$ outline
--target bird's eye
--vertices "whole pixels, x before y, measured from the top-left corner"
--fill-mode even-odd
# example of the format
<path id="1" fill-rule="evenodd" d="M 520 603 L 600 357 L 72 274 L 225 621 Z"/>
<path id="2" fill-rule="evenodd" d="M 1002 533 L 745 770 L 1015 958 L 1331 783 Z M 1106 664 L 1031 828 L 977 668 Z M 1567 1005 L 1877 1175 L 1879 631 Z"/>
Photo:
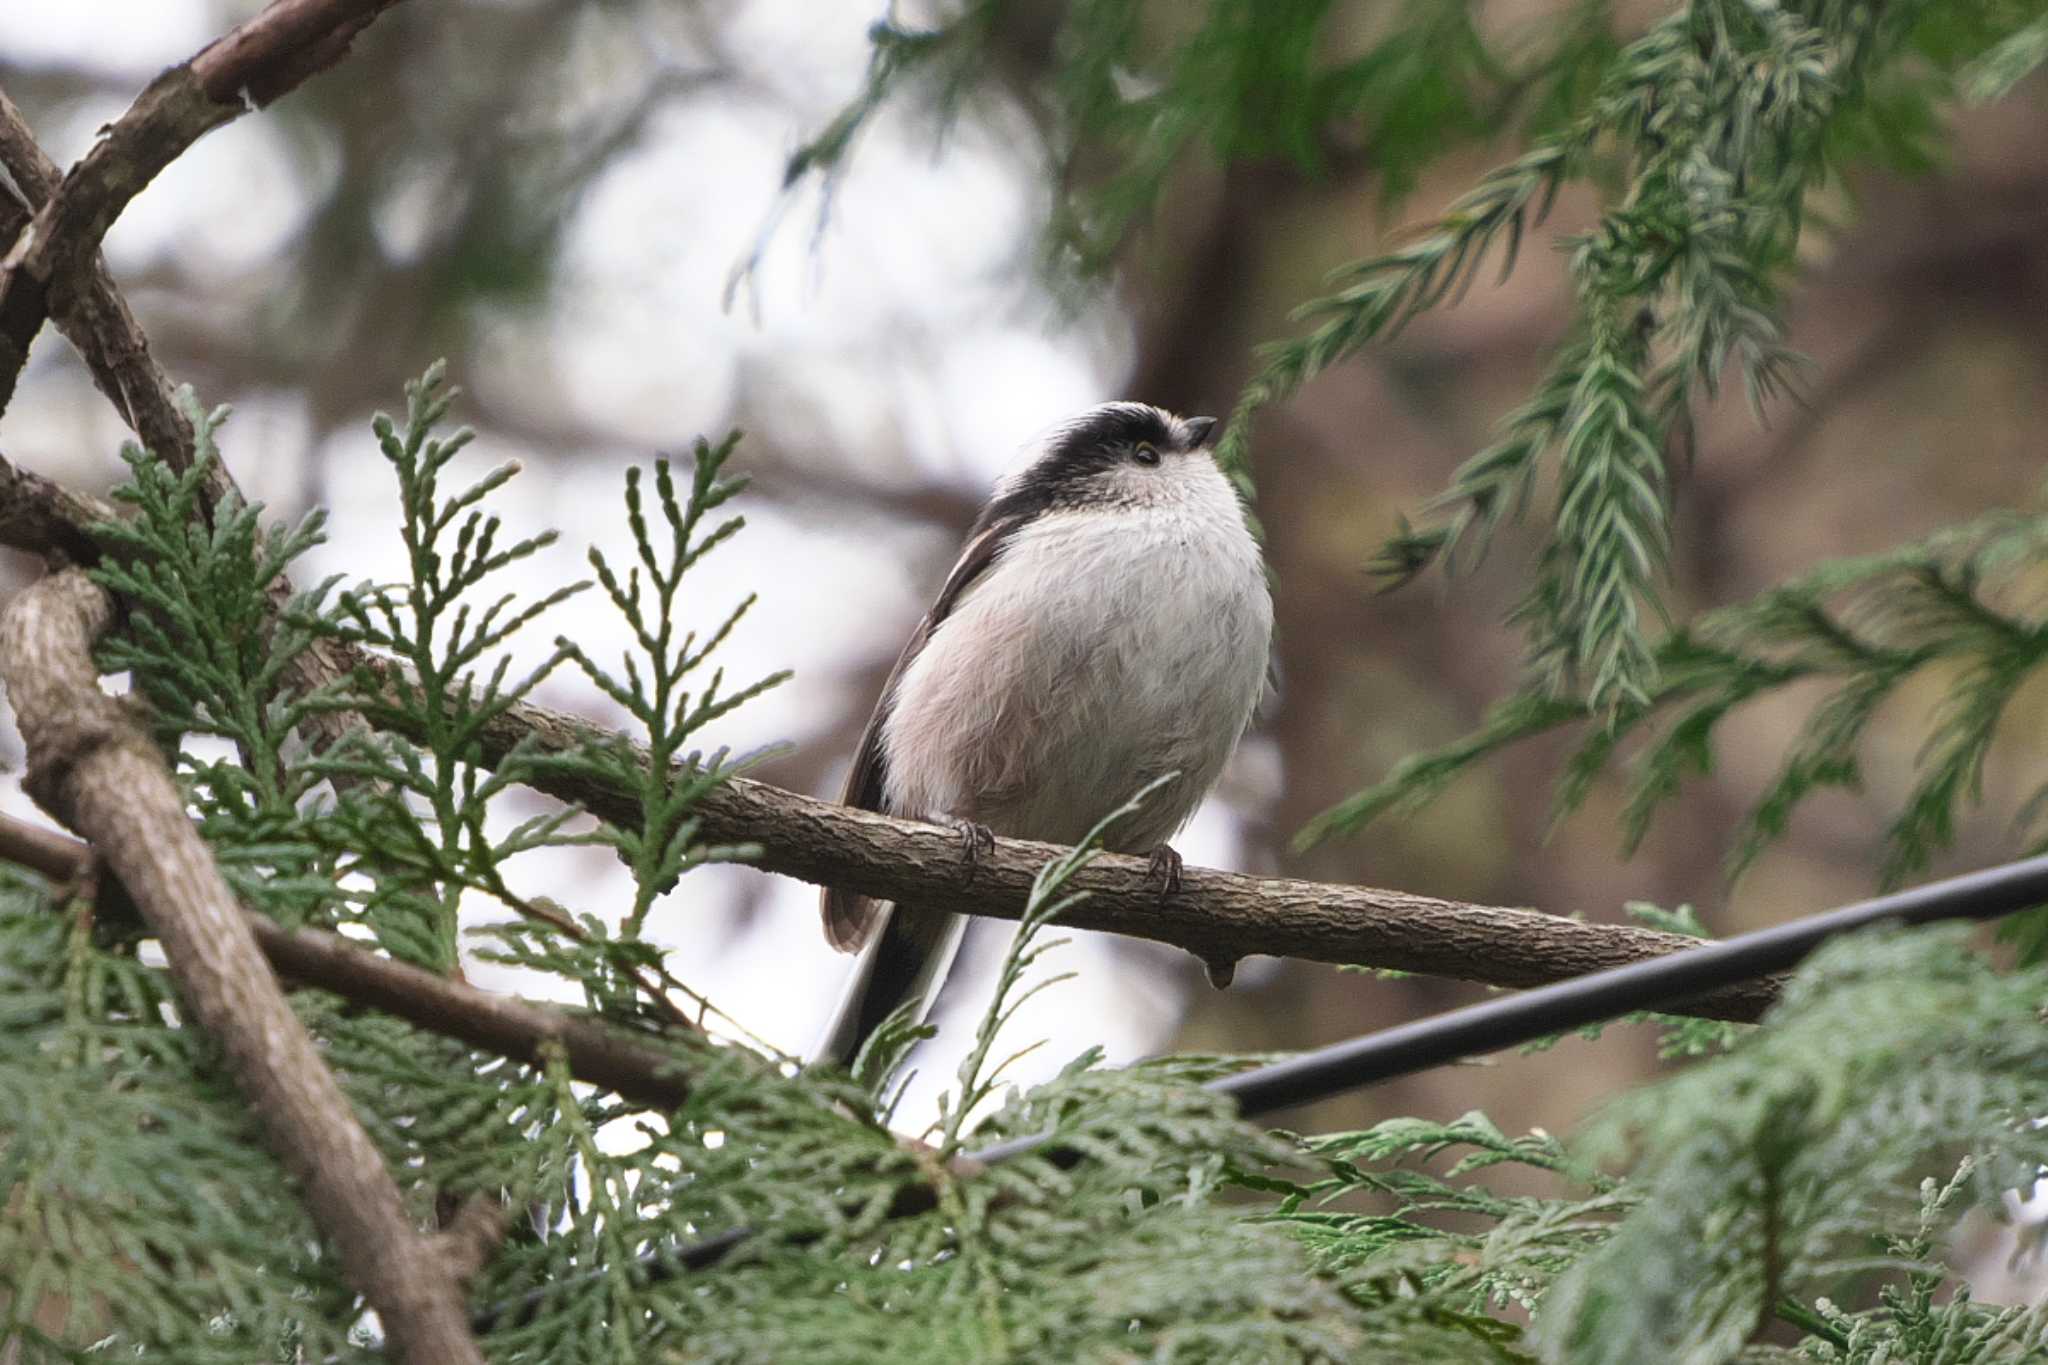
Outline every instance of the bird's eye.
<path id="1" fill-rule="evenodd" d="M 1160 460 L 1159 451 L 1150 443 L 1138 443 L 1133 452 L 1133 457 L 1137 463 L 1147 466 L 1156 466 Z"/>

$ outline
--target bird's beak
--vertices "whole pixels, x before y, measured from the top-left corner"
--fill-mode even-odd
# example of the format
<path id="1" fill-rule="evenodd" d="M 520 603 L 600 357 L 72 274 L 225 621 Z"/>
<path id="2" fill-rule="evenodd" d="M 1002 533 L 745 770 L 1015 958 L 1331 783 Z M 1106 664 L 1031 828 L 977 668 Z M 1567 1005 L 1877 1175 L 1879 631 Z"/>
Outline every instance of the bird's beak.
<path id="1" fill-rule="evenodd" d="M 1217 419 L 1205 416 L 1185 418 L 1190 450 L 1205 448 L 1209 445 L 1217 425 Z"/>

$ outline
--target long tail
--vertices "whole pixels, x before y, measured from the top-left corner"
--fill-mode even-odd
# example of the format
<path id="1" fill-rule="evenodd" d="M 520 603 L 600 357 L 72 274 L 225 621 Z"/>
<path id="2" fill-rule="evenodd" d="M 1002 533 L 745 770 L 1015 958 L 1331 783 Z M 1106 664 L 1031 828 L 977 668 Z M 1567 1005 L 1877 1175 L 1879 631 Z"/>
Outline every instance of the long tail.
<path id="1" fill-rule="evenodd" d="M 892 905 L 881 908 L 882 923 L 859 953 L 840 997 L 810 1060 L 849 1066 L 882 1022 L 906 1003 L 915 1002 L 915 1022 L 923 1022 L 944 983 L 967 927 L 967 917 L 959 915 L 906 912 Z"/>

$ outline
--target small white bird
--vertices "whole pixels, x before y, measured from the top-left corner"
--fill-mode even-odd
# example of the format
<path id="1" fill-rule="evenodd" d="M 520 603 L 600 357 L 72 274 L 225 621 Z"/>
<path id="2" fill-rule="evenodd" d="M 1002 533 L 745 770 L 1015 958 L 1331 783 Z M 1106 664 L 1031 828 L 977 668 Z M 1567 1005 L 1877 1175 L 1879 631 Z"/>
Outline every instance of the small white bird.
<path id="1" fill-rule="evenodd" d="M 970 854 L 990 833 L 1072 845 L 1150 781 L 1178 774 L 1107 835 L 1111 851 L 1150 853 L 1165 887 L 1177 890 L 1180 859 L 1167 844 L 1212 786 L 1252 716 L 1264 688 L 1273 618 L 1264 565 L 1236 493 L 1211 455 L 1214 418 L 1181 418 L 1149 405 L 1118 401 L 1095 408 L 1050 434 L 1027 465 L 997 485 L 929 612 L 904 646 L 861 740 L 843 800 L 852 806 L 961 828 Z M 848 1063 L 887 1015 L 909 1000 L 928 1010 L 961 939 L 964 916 L 903 909 L 828 888 L 822 902 L 825 933 L 835 948 L 862 953 L 815 1056 Z"/>

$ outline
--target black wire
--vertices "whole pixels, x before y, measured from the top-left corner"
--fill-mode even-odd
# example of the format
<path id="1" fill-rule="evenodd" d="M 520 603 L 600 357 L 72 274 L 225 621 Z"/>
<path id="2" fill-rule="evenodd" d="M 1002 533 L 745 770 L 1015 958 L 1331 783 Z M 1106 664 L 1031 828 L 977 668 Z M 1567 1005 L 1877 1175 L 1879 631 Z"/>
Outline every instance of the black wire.
<path id="1" fill-rule="evenodd" d="M 1389 1028 L 1210 1082 L 1206 1088 L 1234 1097 L 1247 1120 L 1473 1056 L 1506 1049 L 1643 1009 L 1667 1012 L 1712 991 L 1793 967 L 1829 937 L 1882 922 L 1919 925 L 1946 920 L 1998 918 L 2048 901 L 2048 854 L 1876 898 L 1688 950 L 1571 979 Z M 1021 1155 L 1042 1139 L 1013 1139 L 973 1155 L 985 1163 Z"/>
<path id="2" fill-rule="evenodd" d="M 1251 1119 L 1480 1054 L 1502 1050 L 1640 1010 L 1668 1012 L 1714 990 L 1791 968 L 1833 935 L 1880 923 L 1920 925 L 1946 920 L 1995 919 L 2048 901 L 2048 854 L 1898 892 L 1692 949 L 1555 983 L 1362 1036 L 1207 1083 L 1206 1088 L 1236 1099 L 1241 1117 Z M 749 1236 L 748 1229 L 738 1229 L 645 1263 L 650 1282 L 715 1265 Z M 1012 1139 L 965 1155 L 973 1161 L 991 1165 L 1042 1149 L 1051 1135 L 1041 1134 Z M 519 1300 L 489 1307 L 473 1321 L 479 1332 L 525 1317 L 545 1296 L 540 1290 Z M 1078 1159 L 1070 1152 L 1054 1151 L 1053 1159 Z"/>

